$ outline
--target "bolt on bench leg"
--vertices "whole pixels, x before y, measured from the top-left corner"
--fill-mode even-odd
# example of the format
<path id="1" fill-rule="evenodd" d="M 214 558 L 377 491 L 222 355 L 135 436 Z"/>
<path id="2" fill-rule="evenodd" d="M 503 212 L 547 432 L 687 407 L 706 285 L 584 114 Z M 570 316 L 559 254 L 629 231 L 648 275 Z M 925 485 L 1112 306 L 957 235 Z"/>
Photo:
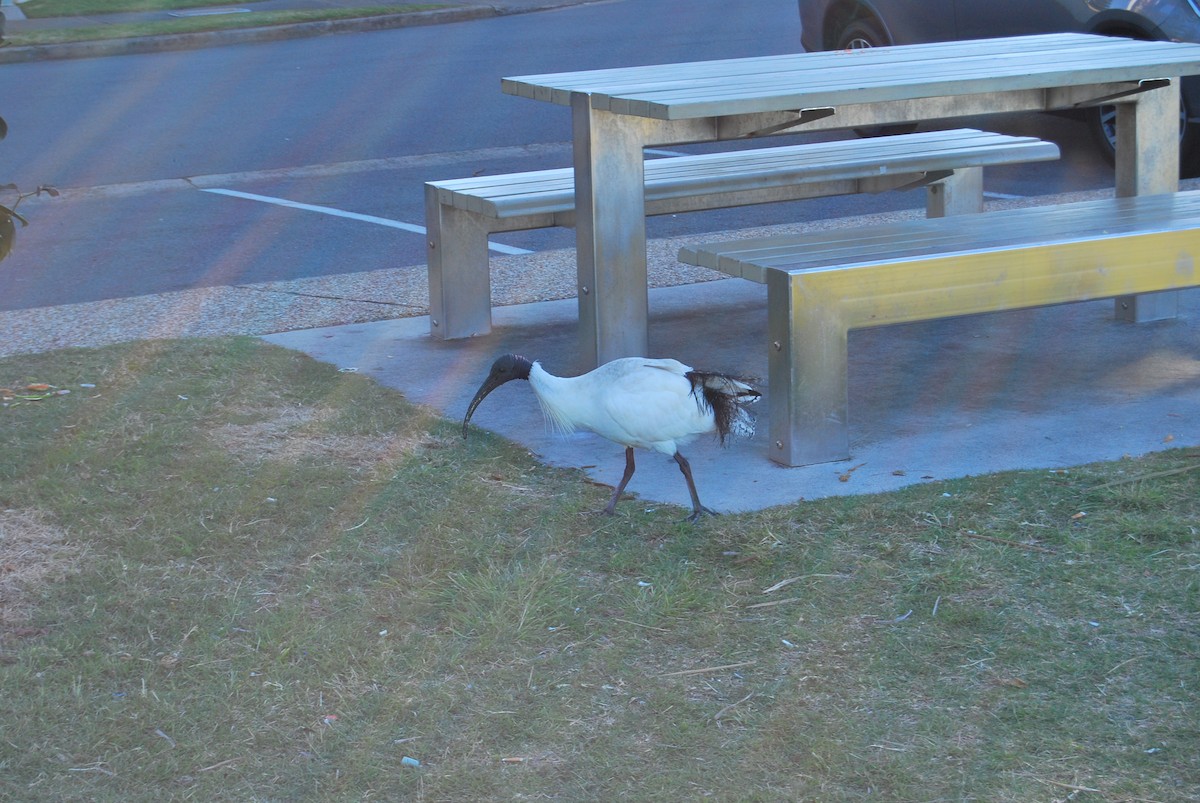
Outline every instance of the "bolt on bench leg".
<path id="1" fill-rule="evenodd" d="M 1117 320 L 1130 323 L 1145 323 L 1177 318 L 1179 311 L 1179 291 L 1170 291 L 1122 296 L 1117 298 L 1114 304 L 1115 316 Z"/>
<path id="2" fill-rule="evenodd" d="M 482 217 L 438 202 L 438 188 L 426 185 L 427 255 L 431 336 L 438 339 L 452 339 L 486 334 L 491 331 L 490 271 L 478 267 L 488 265 L 488 227 Z"/>
<path id="3" fill-rule="evenodd" d="M 770 459 L 785 466 L 796 466 L 847 459 L 849 455 L 848 418 L 848 329 L 834 303 L 818 301 L 808 297 L 795 279 L 785 274 L 770 272 L 767 277 L 769 355 L 768 359 Z"/>

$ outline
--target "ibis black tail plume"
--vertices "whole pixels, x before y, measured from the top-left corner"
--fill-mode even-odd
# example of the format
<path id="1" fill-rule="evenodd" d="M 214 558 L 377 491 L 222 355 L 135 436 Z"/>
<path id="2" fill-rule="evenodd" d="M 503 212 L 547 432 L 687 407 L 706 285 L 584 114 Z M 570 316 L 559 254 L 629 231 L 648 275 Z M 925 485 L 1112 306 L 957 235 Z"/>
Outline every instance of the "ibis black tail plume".
<path id="1" fill-rule="evenodd" d="M 755 418 L 745 406 L 761 398 L 761 394 L 743 380 L 729 375 L 714 372 L 692 371 L 685 374 L 692 385 L 692 393 L 702 409 L 709 409 L 713 412 L 718 435 L 723 445 L 730 435 L 749 437 L 754 433 Z"/>

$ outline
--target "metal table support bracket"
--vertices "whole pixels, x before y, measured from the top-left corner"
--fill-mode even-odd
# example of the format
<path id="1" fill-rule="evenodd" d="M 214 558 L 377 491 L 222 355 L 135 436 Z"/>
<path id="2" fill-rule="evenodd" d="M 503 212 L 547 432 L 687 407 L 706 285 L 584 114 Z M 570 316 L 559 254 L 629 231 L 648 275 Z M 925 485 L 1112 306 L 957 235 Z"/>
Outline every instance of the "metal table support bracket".
<path id="1" fill-rule="evenodd" d="M 897 191 L 908 191 L 925 187 L 933 183 L 943 181 L 953 175 L 955 171 L 949 170 L 933 170 L 925 172 L 922 177 L 918 179 L 894 188 Z M 876 192 L 883 191 L 882 188 L 879 190 L 868 190 Z"/>
<path id="2" fill-rule="evenodd" d="M 1103 96 L 1083 101 L 1078 101 L 1073 105 L 1077 108 L 1085 108 L 1113 103 L 1114 101 L 1144 92 L 1169 86 L 1172 80 L 1168 78 L 1159 78 L 1155 79 L 1145 79 L 1138 81 L 1137 85 L 1125 90 L 1116 92 Z"/>
<path id="3" fill-rule="evenodd" d="M 797 115 L 794 120 L 786 121 L 744 133 L 740 136 L 748 138 L 771 135 L 775 134 L 822 119 L 830 117 L 836 113 L 836 109 L 832 107 L 823 107 L 819 108 L 807 108 L 787 113 Z"/>

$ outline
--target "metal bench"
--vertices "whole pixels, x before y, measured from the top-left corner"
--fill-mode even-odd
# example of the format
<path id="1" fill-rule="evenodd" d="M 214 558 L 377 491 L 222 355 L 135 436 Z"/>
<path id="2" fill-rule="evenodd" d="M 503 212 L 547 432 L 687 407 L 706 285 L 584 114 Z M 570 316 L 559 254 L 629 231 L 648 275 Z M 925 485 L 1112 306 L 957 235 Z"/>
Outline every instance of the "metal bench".
<path id="1" fill-rule="evenodd" d="M 984 166 L 1057 159 L 1058 146 L 1032 137 L 1016 137 L 969 129 L 955 129 L 872 139 L 816 143 L 742 151 L 652 159 L 645 162 L 646 212 L 653 215 L 845 194 L 928 187 L 927 213 L 930 217 L 982 211 L 982 170 Z M 431 182 L 425 184 L 431 331 L 434 338 L 449 339 L 485 334 L 491 330 L 491 303 L 487 237 L 490 233 L 574 225 L 574 172 L 569 168 Z"/>
<path id="2" fill-rule="evenodd" d="M 956 218 L 913 220 L 795 236 L 710 244 L 679 251 L 680 260 L 767 285 L 770 458 L 784 465 L 803 465 L 849 458 L 847 371 L 848 330 L 948 317 L 1182 289 L 1200 285 L 1200 192 L 1194 191 L 999 211 Z"/>

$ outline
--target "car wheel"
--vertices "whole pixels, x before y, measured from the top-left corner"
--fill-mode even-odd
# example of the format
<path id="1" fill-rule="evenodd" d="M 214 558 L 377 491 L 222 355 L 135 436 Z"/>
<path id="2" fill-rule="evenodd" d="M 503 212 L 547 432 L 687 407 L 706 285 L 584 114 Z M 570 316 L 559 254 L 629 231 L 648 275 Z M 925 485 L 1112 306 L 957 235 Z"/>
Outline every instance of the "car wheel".
<path id="1" fill-rule="evenodd" d="M 852 50 L 891 45 L 890 40 L 879 25 L 871 18 L 853 19 L 842 31 L 836 40 L 838 50 Z M 902 124 L 853 129 L 860 137 L 870 137 L 905 134 L 918 130 L 915 123 Z"/>
<path id="2" fill-rule="evenodd" d="M 1116 140 L 1116 122 L 1117 110 L 1114 105 L 1096 107 L 1088 110 L 1087 118 L 1093 137 L 1105 158 L 1110 164 L 1115 162 Z M 1187 108 L 1181 101 L 1180 118 L 1180 175 L 1185 178 L 1200 175 L 1200 126 L 1186 122 L 1189 116 Z"/>
<path id="3" fill-rule="evenodd" d="M 890 40 L 875 20 L 868 18 L 852 19 L 837 39 L 837 50 L 850 50 L 891 45 Z"/>

